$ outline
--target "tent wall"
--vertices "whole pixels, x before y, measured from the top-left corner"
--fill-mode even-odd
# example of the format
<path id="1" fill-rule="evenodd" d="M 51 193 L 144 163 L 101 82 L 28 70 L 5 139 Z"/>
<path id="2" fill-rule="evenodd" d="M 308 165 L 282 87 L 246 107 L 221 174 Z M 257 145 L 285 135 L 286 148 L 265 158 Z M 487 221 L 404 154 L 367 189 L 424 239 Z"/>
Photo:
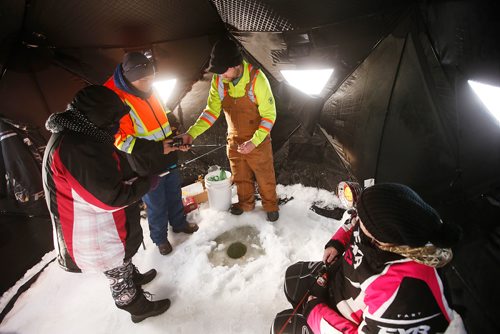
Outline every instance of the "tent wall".
<path id="1" fill-rule="evenodd" d="M 431 69 L 432 64 L 422 51 L 418 34 L 412 32 L 413 23 L 408 19 L 401 24 L 390 36 L 386 37 L 353 73 L 325 103 L 320 124 L 342 144 L 346 157 L 359 180 L 375 178 L 377 182 L 401 182 L 409 185 L 429 199 L 443 194 L 455 177 L 455 170 L 457 166 L 457 156 L 456 121 L 453 117 L 454 111 L 438 99 Z"/>
<path id="2" fill-rule="evenodd" d="M 12 49 L 9 55 L 6 69 L 0 81 L 0 102 L 1 100 L 0 114 L 7 118 L 29 124 L 38 128 L 47 139 L 49 135 L 44 126 L 46 120 L 50 114 L 64 110 L 67 104 L 78 90 L 86 85 L 85 81 L 52 63 L 48 51 L 19 47 Z"/>
<path id="3" fill-rule="evenodd" d="M 460 176 L 457 181 L 457 185 L 469 197 L 482 193 L 500 186 L 498 171 L 500 167 L 500 123 L 489 112 L 467 84 L 467 80 L 473 80 L 494 85 L 500 88 L 500 50 L 498 41 L 500 34 L 500 4 L 495 1 L 437 1 L 430 3 L 422 9 L 425 25 L 433 48 L 436 52 L 452 91 L 452 103 L 458 128 L 458 154 Z"/>

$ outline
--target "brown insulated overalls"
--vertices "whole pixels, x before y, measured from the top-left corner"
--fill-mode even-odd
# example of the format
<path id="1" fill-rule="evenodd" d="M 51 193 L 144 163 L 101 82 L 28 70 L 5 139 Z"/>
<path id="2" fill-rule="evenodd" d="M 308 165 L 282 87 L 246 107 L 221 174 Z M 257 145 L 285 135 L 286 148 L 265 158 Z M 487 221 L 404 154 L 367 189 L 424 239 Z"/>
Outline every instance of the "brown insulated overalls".
<path id="1" fill-rule="evenodd" d="M 273 160 L 272 148 L 270 135 L 267 136 L 263 142 L 248 154 L 242 154 L 237 151 L 238 145 L 250 140 L 255 132 L 258 128 L 261 120 L 257 105 L 251 101 L 248 95 L 251 86 L 254 80 L 257 70 L 253 68 L 250 73 L 250 79 L 245 88 L 245 94 L 243 97 L 233 98 L 226 93 L 222 101 L 222 106 L 228 126 L 228 138 L 227 153 L 230 163 L 234 183 L 236 184 L 239 203 L 239 207 L 245 211 L 251 211 L 255 206 L 255 179 L 258 185 L 263 207 L 266 212 L 278 211 L 275 174 Z M 228 92 L 229 88 L 228 83 L 224 83 L 224 91 Z"/>

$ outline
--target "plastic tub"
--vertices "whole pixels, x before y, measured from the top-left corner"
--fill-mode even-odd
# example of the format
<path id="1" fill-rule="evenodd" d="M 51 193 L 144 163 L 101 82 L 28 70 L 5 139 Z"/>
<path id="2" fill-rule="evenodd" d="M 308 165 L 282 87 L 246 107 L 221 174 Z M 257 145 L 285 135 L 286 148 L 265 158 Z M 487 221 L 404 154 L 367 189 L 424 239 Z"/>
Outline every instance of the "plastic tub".
<path id="1" fill-rule="evenodd" d="M 204 179 L 205 183 L 205 187 L 208 193 L 208 199 L 210 208 L 215 210 L 222 211 L 226 211 L 230 209 L 231 203 L 232 194 L 231 189 L 231 173 L 226 170 L 226 179 L 217 181 L 209 181 L 208 179 L 213 176 L 218 176 L 220 173 L 220 171 L 215 171 L 207 174 Z"/>

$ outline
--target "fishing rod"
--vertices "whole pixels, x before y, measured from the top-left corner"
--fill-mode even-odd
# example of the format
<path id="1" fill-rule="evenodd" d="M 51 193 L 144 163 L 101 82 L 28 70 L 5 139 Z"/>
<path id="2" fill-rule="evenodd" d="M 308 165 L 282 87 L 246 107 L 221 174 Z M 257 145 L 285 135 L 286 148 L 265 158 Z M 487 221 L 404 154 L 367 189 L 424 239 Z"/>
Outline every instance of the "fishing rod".
<path id="1" fill-rule="evenodd" d="M 221 147 L 226 145 L 220 144 L 184 144 L 182 138 L 178 137 L 180 138 L 174 138 L 172 142 L 170 144 L 171 147 L 178 147 L 182 146 L 197 147 Z"/>
<path id="2" fill-rule="evenodd" d="M 290 323 L 292 318 L 296 315 L 298 311 L 302 306 L 304 304 L 308 302 L 308 297 L 313 296 L 311 293 L 315 285 L 319 285 L 323 289 L 328 289 L 328 276 L 330 271 L 330 267 L 341 257 L 338 253 L 331 261 L 327 263 L 322 261 L 320 265 L 319 269 L 313 269 L 313 272 L 310 272 L 304 275 L 300 275 L 298 279 L 303 279 L 309 276 L 313 278 L 308 286 L 307 290 L 303 296 L 294 308 L 292 312 L 288 318 L 283 324 L 277 334 L 283 334 Z"/>
<path id="3" fill-rule="evenodd" d="M 288 318 L 278 332 L 278 334 L 283 334 L 286 328 L 291 321 L 290 321 L 297 313 L 299 309 L 306 301 L 311 294 L 312 289 L 315 284 L 319 284 L 322 286 L 326 287 L 327 281 L 327 277 L 325 276 L 328 270 L 327 264 L 323 263 L 317 273 L 313 276 L 309 273 L 303 277 L 311 276 L 314 278 L 309 285 L 305 293 L 301 299 L 294 308 L 292 312 Z"/>
<path id="4" fill-rule="evenodd" d="M 176 169 L 181 169 L 187 167 L 185 166 L 201 158 L 218 150 L 224 147 L 226 147 L 225 143 L 224 145 L 212 145 L 215 146 L 219 146 L 207 152 L 190 160 L 184 162 L 178 165 L 175 165 L 171 168 L 165 172 L 161 174 L 159 174 L 159 177 L 162 177 L 167 175 Z"/>
<path id="5" fill-rule="evenodd" d="M 178 165 L 176 164 L 171 167 L 166 171 L 158 175 L 159 177 L 163 177 L 171 173 L 173 170 L 185 168 L 185 166 L 201 158 L 218 150 L 221 148 L 225 147 L 227 145 L 223 144 L 225 145 L 216 145 L 219 146 L 199 156 L 185 162 Z M 126 182 L 124 183 L 129 185 L 136 181 L 139 177 L 132 177 L 134 178 L 124 181 Z"/>
<path id="6" fill-rule="evenodd" d="M 202 145 L 195 144 L 191 144 L 187 146 L 191 147 L 195 147 L 193 148 L 200 147 L 219 147 L 224 146 L 226 145 L 218 144 L 200 144 Z"/>

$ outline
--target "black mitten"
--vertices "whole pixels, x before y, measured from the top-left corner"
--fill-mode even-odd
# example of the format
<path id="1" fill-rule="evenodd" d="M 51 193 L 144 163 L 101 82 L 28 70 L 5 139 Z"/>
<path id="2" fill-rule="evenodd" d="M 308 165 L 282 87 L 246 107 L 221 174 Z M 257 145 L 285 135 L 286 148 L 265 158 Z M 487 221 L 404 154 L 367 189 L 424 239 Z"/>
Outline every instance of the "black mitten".
<path id="1" fill-rule="evenodd" d="M 325 272 L 319 274 L 316 281 L 310 290 L 310 294 L 316 297 L 321 301 L 326 301 L 328 296 L 328 276 L 326 272 L 325 270 Z"/>

